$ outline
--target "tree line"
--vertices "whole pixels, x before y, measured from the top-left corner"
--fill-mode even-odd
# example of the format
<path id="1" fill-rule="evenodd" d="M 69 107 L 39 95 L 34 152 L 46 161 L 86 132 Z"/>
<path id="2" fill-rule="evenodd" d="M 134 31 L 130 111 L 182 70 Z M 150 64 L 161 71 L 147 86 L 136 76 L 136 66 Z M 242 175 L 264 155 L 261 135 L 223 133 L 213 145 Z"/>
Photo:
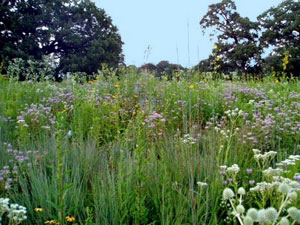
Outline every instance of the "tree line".
<path id="1" fill-rule="evenodd" d="M 115 68 L 124 64 L 124 56 L 122 52 L 123 43 L 117 28 L 103 9 L 99 9 L 94 3 L 88 0 L 1 0 L 0 9 L 0 61 L 2 71 L 16 74 L 22 79 L 26 79 L 27 74 L 35 74 L 37 69 L 45 74 L 54 74 L 57 79 L 62 74 L 78 72 L 85 74 L 92 74 L 102 69 L 103 64 Z M 209 58 L 201 61 L 193 68 L 199 71 L 229 73 L 235 71 L 239 73 L 256 74 L 267 72 L 273 72 L 280 75 L 295 76 L 300 76 L 300 0 L 286 0 L 277 6 L 271 8 L 258 16 L 256 21 L 252 21 L 248 18 L 241 16 L 238 12 L 233 0 L 223 0 L 219 3 L 211 4 L 200 22 L 203 32 L 210 30 L 210 37 L 216 36 L 216 42 Z M 154 73 L 159 76 L 184 69 L 181 65 L 172 64 L 166 61 L 162 61 L 156 65 L 147 63 L 140 68 Z M 272 52 L 266 57 L 262 57 L 267 51 Z"/>
<path id="2" fill-rule="evenodd" d="M 216 36 L 217 41 L 211 54 L 208 59 L 202 61 L 195 67 L 202 71 L 214 71 L 226 73 L 236 71 L 243 73 L 258 74 L 264 72 L 273 72 L 277 74 L 291 76 L 300 76 L 300 0 L 286 0 L 277 6 L 269 9 L 257 17 L 257 21 L 251 21 L 248 17 L 243 17 L 238 13 L 234 1 L 230 0 L 223 0 L 219 3 L 210 5 L 208 11 L 199 22 L 204 32 L 209 28 L 213 29 L 209 36 Z M 262 54 L 271 51 L 267 57 L 263 58 Z"/>
<path id="3" fill-rule="evenodd" d="M 124 62 L 122 51 L 123 42 L 116 26 L 112 24 L 112 19 L 107 15 L 103 9 L 97 8 L 95 4 L 89 0 L 5 0 L 1 0 L 0 11 L 0 61 L 4 70 L 8 68 L 10 62 L 16 58 L 20 58 L 25 66 L 33 62 L 40 61 L 45 61 L 44 57 L 51 58 L 55 66 L 55 75 L 76 72 L 83 72 L 89 74 L 97 72 L 103 63 L 111 67 L 116 67 Z"/>

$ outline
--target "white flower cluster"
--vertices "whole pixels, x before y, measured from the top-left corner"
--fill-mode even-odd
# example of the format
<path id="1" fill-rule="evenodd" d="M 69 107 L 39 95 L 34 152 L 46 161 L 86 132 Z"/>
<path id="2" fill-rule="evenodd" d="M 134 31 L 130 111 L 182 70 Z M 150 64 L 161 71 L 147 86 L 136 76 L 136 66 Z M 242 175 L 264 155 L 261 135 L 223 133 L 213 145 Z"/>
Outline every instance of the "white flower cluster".
<path id="1" fill-rule="evenodd" d="M 243 187 L 238 188 L 237 196 L 231 188 L 225 188 L 223 192 L 223 200 L 229 202 L 232 210 L 231 214 L 235 216 L 240 225 L 251 225 L 258 223 L 261 225 L 269 224 L 276 225 L 283 225 L 298 224 L 300 221 L 300 210 L 292 205 L 297 204 L 298 198 L 300 191 L 300 174 L 295 174 L 293 180 L 282 175 L 286 170 L 284 165 L 283 169 L 279 167 L 275 168 L 262 169 L 276 156 L 276 152 L 272 151 L 262 154 L 260 150 L 253 148 L 254 156 L 263 174 L 267 178 L 265 181 L 257 183 L 256 187 L 250 188 L 250 195 L 255 194 L 252 192 L 260 192 L 261 195 L 254 195 L 257 196 L 281 196 L 277 198 L 280 203 L 277 209 L 273 207 L 260 209 L 250 208 L 247 212 L 243 204 L 243 197 L 247 194 Z M 241 170 L 238 165 L 235 164 L 230 167 L 224 166 L 220 167 L 222 175 L 223 174 L 227 173 L 236 174 Z M 292 155 L 282 162 L 294 162 L 288 165 L 295 165 L 296 161 L 300 160 L 300 156 L 296 155 Z M 275 191 L 278 194 L 274 195 Z"/>
<path id="2" fill-rule="evenodd" d="M 274 158 L 277 154 L 277 152 L 273 151 L 265 152 L 267 153 L 262 154 L 260 150 L 256 149 L 253 149 L 254 155 L 254 159 L 259 160 L 266 160 L 272 158 Z"/>
<path id="3" fill-rule="evenodd" d="M 26 208 L 20 205 L 16 204 L 11 204 L 10 209 L 8 213 L 8 216 L 6 216 L 16 224 L 18 224 L 27 219 L 26 212 L 27 214 Z"/>
<path id="4" fill-rule="evenodd" d="M 199 187 L 205 187 L 209 185 L 207 183 L 198 181 L 197 184 Z"/>
<path id="5" fill-rule="evenodd" d="M 242 199 L 245 194 L 246 194 L 245 189 L 241 187 L 238 189 L 239 199 L 238 201 L 234 200 L 235 194 L 232 189 L 226 187 L 223 191 L 223 201 L 229 201 L 232 208 L 232 213 L 238 220 L 240 225 L 252 225 L 256 222 L 262 225 L 267 224 L 290 225 L 289 217 L 293 220 L 293 224 L 300 221 L 300 210 L 293 206 L 287 209 L 288 215 L 281 217 L 284 207 L 285 209 L 290 202 L 297 199 L 298 195 L 288 184 L 283 183 L 278 186 L 278 192 L 282 193 L 285 197 L 285 201 L 282 202 L 279 210 L 275 209 L 274 207 L 270 207 L 265 209 L 259 209 L 251 208 L 246 211 L 244 206 L 242 204 L 243 200 Z M 237 205 L 234 204 L 237 203 Z"/>
<path id="6" fill-rule="evenodd" d="M 286 159 L 281 162 L 276 164 L 277 166 L 282 167 L 286 167 L 290 165 L 295 165 L 296 163 L 296 161 L 300 161 L 300 155 L 290 155 L 288 159 Z"/>
<path id="7" fill-rule="evenodd" d="M 269 167 L 268 169 L 264 170 L 263 169 L 263 174 L 268 177 L 279 176 L 283 171 L 283 169 L 279 168 L 274 168 L 276 169 Z"/>
<path id="8" fill-rule="evenodd" d="M 191 145 L 196 144 L 197 140 L 198 139 L 193 138 L 190 134 L 186 134 L 186 136 L 185 134 L 182 140 L 182 143 L 185 144 L 190 144 Z"/>
<path id="9" fill-rule="evenodd" d="M 231 165 L 233 166 L 227 167 L 226 165 L 220 166 L 221 171 L 223 171 L 227 173 L 232 175 L 236 175 L 240 170 L 240 167 L 236 164 Z"/>
<path id="10" fill-rule="evenodd" d="M 278 153 L 274 151 L 264 152 L 266 153 L 261 153 L 261 151 L 257 149 L 253 149 L 254 157 L 254 158 L 256 161 L 258 165 L 261 169 L 263 169 L 274 159 L 277 154 Z"/>
<path id="11" fill-rule="evenodd" d="M 238 109 L 239 108 L 234 108 L 236 109 L 225 111 L 225 113 L 226 115 L 231 118 L 235 117 L 240 116 L 243 114 L 243 111 Z"/>
<path id="12" fill-rule="evenodd" d="M 19 224 L 28 218 L 26 217 L 27 212 L 26 208 L 22 206 L 17 204 L 13 204 L 9 205 L 9 199 L 7 198 L 0 198 L 0 225 L 3 215 L 7 213 L 7 217 L 9 218 L 9 224 Z"/>
<path id="13" fill-rule="evenodd" d="M 255 100 L 251 99 L 252 100 L 249 100 L 248 104 L 251 105 L 255 103 Z"/>

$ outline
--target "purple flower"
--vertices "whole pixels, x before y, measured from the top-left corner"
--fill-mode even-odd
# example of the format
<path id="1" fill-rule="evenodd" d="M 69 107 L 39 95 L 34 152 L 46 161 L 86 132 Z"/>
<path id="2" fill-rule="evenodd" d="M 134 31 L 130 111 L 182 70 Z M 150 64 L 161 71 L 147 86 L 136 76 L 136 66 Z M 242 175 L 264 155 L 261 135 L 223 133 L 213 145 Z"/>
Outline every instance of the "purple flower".
<path id="1" fill-rule="evenodd" d="M 251 185 L 255 184 L 255 180 L 249 180 L 249 184 Z"/>
<path id="2" fill-rule="evenodd" d="M 294 180 L 300 181 L 300 175 L 295 175 L 294 178 Z"/>
<path id="3" fill-rule="evenodd" d="M 225 175 L 225 171 L 220 171 L 220 175 Z"/>
<path id="4" fill-rule="evenodd" d="M 253 169 L 252 168 L 249 168 L 245 170 L 247 171 L 245 172 L 249 173 L 249 174 L 253 172 Z"/>
<path id="5" fill-rule="evenodd" d="M 155 126 L 154 122 L 153 124 L 152 122 L 151 124 L 147 126 L 150 128 L 154 128 Z"/>

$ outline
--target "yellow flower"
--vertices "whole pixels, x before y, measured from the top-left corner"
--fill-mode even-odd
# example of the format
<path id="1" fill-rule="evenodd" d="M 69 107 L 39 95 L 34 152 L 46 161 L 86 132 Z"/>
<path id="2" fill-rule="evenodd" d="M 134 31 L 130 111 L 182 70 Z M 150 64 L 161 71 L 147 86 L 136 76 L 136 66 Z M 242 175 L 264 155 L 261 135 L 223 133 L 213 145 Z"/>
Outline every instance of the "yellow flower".
<path id="1" fill-rule="evenodd" d="M 118 97 L 116 95 L 112 95 L 112 98 L 115 99 Z"/>
<path id="2" fill-rule="evenodd" d="M 195 87 L 192 83 L 189 87 L 190 89 L 194 89 Z"/>
<path id="3" fill-rule="evenodd" d="M 74 222 L 75 221 L 75 217 L 73 216 L 67 216 L 66 219 L 67 222 Z"/>
<path id="4" fill-rule="evenodd" d="M 33 210 L 36 212 L 43 212 L 43 208 L 38 208 L 40 207 L 36 208 Z"/>
<path id="5" fill-rule="evenodd" d="M 275 82 L 278 84 L 279 82 L 278 78 Z"/>
<path id="6" fill-rule="evenodd" d="M 133 95 L 134 98 L 138 98 L 139 96 L 136 94 Z"/>
<path id="7" fill-rule="evenodd" d="M 88 84 L 92 84 L 94 82 L 92 81 L 88 81 Z"/>
<path id="8" fill-rule="evenodd" d="M 58 224 L 60 223 L 55 220 L 49 220 L 45 222 L 45 224 L 49 224 L 60 225 Z"/>
<path id="9" fill-rule="evenodd" d="M 113 86 L 116 88 L 120 88 L 120 86 L 121 85 L 117 84 Z"/>

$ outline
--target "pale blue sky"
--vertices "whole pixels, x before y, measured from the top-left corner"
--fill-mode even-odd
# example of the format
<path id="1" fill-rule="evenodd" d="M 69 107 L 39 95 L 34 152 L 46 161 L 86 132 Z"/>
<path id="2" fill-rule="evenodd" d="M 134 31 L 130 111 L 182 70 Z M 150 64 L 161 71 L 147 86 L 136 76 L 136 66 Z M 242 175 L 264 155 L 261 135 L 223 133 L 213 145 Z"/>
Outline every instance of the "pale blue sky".
<path id="1" fill-rule="evenodd" d="M 211 0 L 116 0 L 94 0 L 99 8 L 103 8 L 109 16 L 111 16 L 114 24 L 118 27 L 124 44 L 123 49 L 125 56 L 125 61 L 127 65 L 133 64 L 138 66 L 150 62 L 155 64 L 162 60 L 167 60 L 173 63 L 178 63 L 184 66 L 192 66 L 198 63 L 199 61 L 208 57 L 213 47 L 213 41 L 210 41 L 208 35 L 203 36 L 199 22 L 208 9 L 208 5 L 221 1 Z M 253 20 L 261 13 L 273 6 L 277 6 L 283 0 L 236 0 L 237 9 L 242 16 L 246 16 Z M 149 45 L 151 51 L 146 51 Z M 188 52 L 188 43 L 190 50 Z M 189 33 L 188 30 L 188 23 L 189 25 Z"/>

